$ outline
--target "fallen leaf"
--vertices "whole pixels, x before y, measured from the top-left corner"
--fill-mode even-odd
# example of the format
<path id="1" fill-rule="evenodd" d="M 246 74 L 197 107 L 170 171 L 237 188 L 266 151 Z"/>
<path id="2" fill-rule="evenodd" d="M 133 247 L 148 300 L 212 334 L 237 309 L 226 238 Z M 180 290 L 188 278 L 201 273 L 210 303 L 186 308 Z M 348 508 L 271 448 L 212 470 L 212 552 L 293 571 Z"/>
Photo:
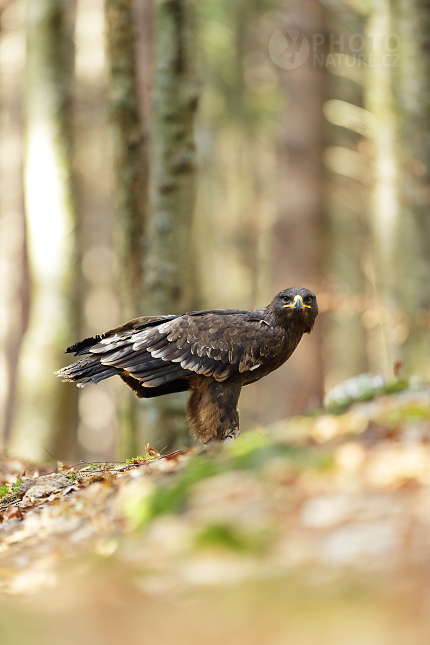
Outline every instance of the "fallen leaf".
<path id="1" fill-rule="evenodd" d="M 14 505 L 12 505 L 6 510 L 4 514 L 4 518 L 10 519 L 15 518 L 20 520 L 23 519 L 23 515 L 21 510 L 18 506 Z"/>

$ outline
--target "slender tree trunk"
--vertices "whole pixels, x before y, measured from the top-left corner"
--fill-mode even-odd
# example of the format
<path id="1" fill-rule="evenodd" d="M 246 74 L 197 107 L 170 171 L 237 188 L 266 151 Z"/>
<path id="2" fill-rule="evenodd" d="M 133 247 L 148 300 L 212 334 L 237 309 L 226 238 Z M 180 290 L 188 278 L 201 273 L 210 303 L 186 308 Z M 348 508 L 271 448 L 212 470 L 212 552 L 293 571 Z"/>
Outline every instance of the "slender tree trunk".
<path id="1" fill-rule="evenodd" d="M 367 335 L 362 320 L 362 311 L 356 303 L 362 303 L 364 293 L 368 302 L 374 297 L 373 285 L 369 285 L 366 276 L 366 266 L 373 261 L 370 253 L 371 237 L 368 218 L 370 197 L 370 181 L 365 178 L 370 166 L 369 142 L 367 138 L 368 130 L 355 127 L 358 113 L 364 121 L 366 113 L 363 109 L 365 73 L 359 58 L 350 48 L 350 43 L 364 42 L 365 19 L 353 8 L 345 7 L 345 12 L 341 17 L 337 11 L 327 11 L 327 60 L 335 61 L 327 67 L 332 73 L 327 75 L 327 98 L 332 99 L 323 105 L 327 145 L 324 155 L 324 160 L 327 170 L 326 196 L 328 217 L 327 224 L 326 268 L 331 302 L 330 310 L 326 315 L 324 335 L 326 347 L 326 386 L 328 390 L 334 385 L 367 370 Z"/>
<path id="2" fill-rule="evenodd" d="M 323 154 L 325 132 L 322 107 L 326 97 L 327 71 L 323 68 L 314 66 L 311 55 L 302 66 L 292 70 L 277 69 L 287 97 L 283 119 L 285 135 L 280 141 L 278 147 L 279 188 L 279 216 L 274 231 L 272 254 L 273 288 L 274 293 L 288 286 L 305 286 L 314 290 L 318 294 L 322 288 L 325 271 L 325 258 L 327 231 L 326 225 Z M 288 396 L 280 396 L 274 405 L 276 417 L 297 413 L 320 404 L 323 396 L 324 380 L 321 346 L 321 334 L 322 318 L 320 318 L 312 335 L 303 342 L 290 361 L 290 370 L 273 374 L 268 384 L 261 383 L 261 387 L 272 387 L 289 392 Z M 311 43 L 313 33 L 325 33 L 325 12 L 321 11 L 312 17 L 312 25 L 306 10 L 295 5 L 287 12 L 288 20 L 287 27 L 304 33 Z"/>
<path id="3" fill-rule="evenodd" d="M 37 459 L 46 458 L 46 449 L 59 458 L 72 458 L 76 455 L 77 393 L 74 388 L 65 388 L 52 374 L 62 364 L 64 348 L 78 336 L 79 314 L 78 283 L 76 279 L 76 223 L 71 165 L 70 109 L 73 66 L 73 40 L 75 5 L 73 0 L 28 0 L 27 6 L 26 130 L 25 171 L 25 201 L 28 231 L 30 270 L 32 283 L 30 319 L 20 358 L 17 410 L 10 447 L 22 455 Z"/>
<path id="4" fill-rule="evenodd" d="M 0 446 L 4 449 L 10 433 L 14 408 L 16 385 L 16 373 L 20 346 L 28 321 L 29 292 L 28 260 L 27 256 L 22 171 L 23 145 L 23 74 L 22 67 L 25 41 L 24 20 L 10 23 L 3 21 L 1 26 L 0 40 L 11 38 L 22 47 L 21 55 L 0 63 L 0 85 L 2 98 L 0 108 L 0 303 L 2 323 L 0 327 Z M 6 6 L 14 11 L 14 2 L 9 2 Z"/>
<path id="5" fill-rule="evenodd" d="M 394 33 L 402 36 L 391 43 L 397 51 L 391 62 L 398 62 L 391 70 L 395 84 L 395 94 L 399 108 L 399 169 L 405 178 L 397 188 L 399 195 L 398 226 L 394 264 L 391 270 L 397 303 L 393 342 L 399 356 L 404 362 L 404 376 L 419 375 L 427 380 L 430 376 L 429 316 L 430 306 L 430 187 L 429 182 L 430 166 L 430 5 L 426 0 L 402 1 L 393 5 Z"/>
<path id="6" fill-rule="evenodd" d="M 108 105 L 112 133 L 116 184 L 115 197 L 116 223 L 116 252 L 118 263 L 118 284 L 122 313 L 125 318 L 133 318 L 143 314 L 143 240 L 147 206 L 147 164 L 145 155 L 143 130 L 139 100 L 133 6 L 132 0 L 106 0 L 107 39 L 110 73 L 108 92 Z M 122 455 L 131 456 L 137 452 L 137 403 L 127 392 L 120 405 L 122 444 Z"/>
<path id="7" fill-rule="evenodd" d="M 106 19 L 110 74 L 108 93 L 108 107 L 112 131 L 116 185 L 115 199 L 116 217 L 116 244 L 119 267 L 119 288 L 123 315 L 130 318 L 141 314 L 143 298 L 143 239 L 147 198 L 147 166 L 143 146 L 144 137 L 140 113 L 136 61 L 133 7 L 132 0 L 106 0 Z"/>
<path id="8" fill-rule="evenodd" d="M 191 235 L 195 197 L 195 167 L 194 120 L 198 97 L 198 90 L 196 69 L 197 45 L 195 8 L 193 0 L 155 0 L 155 98 L 153 122 L 153 174 L 152 201 L 146 267 L 146 306 L 153 313 L 161 313 L 167 310 L 174 313 L 179 313 L 186 309 L 191 299 L 190 278 L 192 270 Z"/>
<path id="9" fill-rule="evenodd" d="M 397 152 L 398 132 L 397 112 L 393 82 L 393 69 L 383 63 L 385 36 L 391 32 L 392 24 L 392 4 L 390 0 L 378 0 L 372 7 L 369 16 L 367 34 L 372 55 L 378 57 L 379 65 L 371 66 L 366 74 L 365 97 L 365 106 L 375 115 L 374 160 L 374 181 L 371 214 L 371 221 L 375 270 L 375 287 L 376 297 L 375 324 L 369 328 L 370 364 L 373 369 L 381 371 L 389 378 L 392 374 L 392 366 L 398 356 L 393 338 L 394 322 L 393 316 L 396 306 L 396 246 L 398 233 L 399 215 L 398 189 L 399 173 Z"/>
<path id="10" fill-rule="evenodd" d="M 196 166 L 193 128 L 199 93 L 196 65 L 198 55 L 196 25 L 196 12 L 193 0 L 156 0 L 154 34 L 155 46 L 155 62 L 152 157 L 153 161 L 153 175 L 151 195 L 152 202 L 148 233 L 145 280 L 146 285 L 145 312 L 155 314 L 181 313 L 190 309 L 194 300 L 192 291 L 193 258 L 191 241 L 193 216 L 195 201 L 195 180 Z M 184 422 L 185 396 L 172 396 L 146 402 L 145 434 L 160 447 L 176 445 L 188 440 Z"/>

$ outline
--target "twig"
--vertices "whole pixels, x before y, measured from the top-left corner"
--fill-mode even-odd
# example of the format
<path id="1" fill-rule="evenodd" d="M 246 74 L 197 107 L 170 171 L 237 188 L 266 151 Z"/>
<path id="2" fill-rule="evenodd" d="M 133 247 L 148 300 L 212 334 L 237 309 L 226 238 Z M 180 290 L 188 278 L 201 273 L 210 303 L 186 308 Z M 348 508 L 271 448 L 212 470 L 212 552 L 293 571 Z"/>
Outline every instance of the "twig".
<path id="1" fill-rule="evenodd" d="M 6 510 L 8 508 L 12 505 L 20 502 L 22 498 L 18 497 L 8 502 L 7 504 L 3 505 L 0 506 L 0 511 Z"/>
<path id="2" fill-rule="evenodd" d="M 123 464 L 123 466 L 118 468 L 100 468 L 96 470 L 92 470 L 81 474 L 86 474 L 90 475 L 98 473 L 118 473 L 133 469 L 139 466 L 145 465 L 156 462 L 182 452 L 180 449 L 172 452 L 165 455 L 161 455 L 157 458 L 144 460 L 134 463 L 128 464 L 125 462 L 86 462 L 82 460 L 77 464 L 70 467 L 74 468 L 79 465 L 116 464 Z M 6 510 L 10 506 L 18 503 L 21 501 L 21 497 L 17 496 L 10 500 L 7 504 L 0 504 L 0 511 Z M 81 473 L 83 471 L 77 471 Z"/>

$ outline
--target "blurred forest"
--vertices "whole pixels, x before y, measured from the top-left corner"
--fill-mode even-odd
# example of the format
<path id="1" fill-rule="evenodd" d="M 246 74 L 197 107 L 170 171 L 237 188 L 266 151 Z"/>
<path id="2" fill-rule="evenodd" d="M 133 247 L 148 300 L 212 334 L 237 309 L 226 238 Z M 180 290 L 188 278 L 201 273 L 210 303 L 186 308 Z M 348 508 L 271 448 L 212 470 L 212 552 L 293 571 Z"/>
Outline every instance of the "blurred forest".
<path id="1" fill-rule="evenodd" d="M 333 386 L 364 371 L 392 378 L 394 362 L 403 361 L 401 376 L 428 380 L 430 368 L 430 216 L 430 10 L 427 3 L 386 0 L 204 0 L 0 0 L 0 446 L 31 459 L 111 459 L 141 451 L 148 441 L 159 450 L 189 443 L 184 421 L 185 395 L 138 402 L 117 378 L 83 390 L 61 383 L 52 373 L 65 364 L 64 349 L 79 339 L 102 332 L 138 315 L 177 313 L 193 309 L 264 307 L 278 290 L 290 286 L 305 286 L 317 293 L 321 314 L 312 335 L 304 339 L 288 365 L 244 391 L 240 403 L 242 430 L 269 425 L 276 420 L 318 406 Z"/>

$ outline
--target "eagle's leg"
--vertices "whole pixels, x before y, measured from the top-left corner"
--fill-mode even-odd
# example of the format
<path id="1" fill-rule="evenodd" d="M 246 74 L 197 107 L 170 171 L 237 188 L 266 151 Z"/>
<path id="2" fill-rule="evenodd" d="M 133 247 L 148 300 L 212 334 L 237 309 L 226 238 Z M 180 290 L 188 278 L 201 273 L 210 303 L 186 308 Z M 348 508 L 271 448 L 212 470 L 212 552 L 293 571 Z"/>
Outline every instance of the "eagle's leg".
<path id="1" fill-rule="evenodd" d="M 239 414 L 237 406 L 242 384 L 241 380 L 232 378 L 220 383 L 213 378 L 203 377 L 191 384 L 192 393 L 187 406 L 187 417 L 191 424 L 193 433 L 205 443 L 215 440 L 222 440 L 235 437 L 239 434 Z"/>

